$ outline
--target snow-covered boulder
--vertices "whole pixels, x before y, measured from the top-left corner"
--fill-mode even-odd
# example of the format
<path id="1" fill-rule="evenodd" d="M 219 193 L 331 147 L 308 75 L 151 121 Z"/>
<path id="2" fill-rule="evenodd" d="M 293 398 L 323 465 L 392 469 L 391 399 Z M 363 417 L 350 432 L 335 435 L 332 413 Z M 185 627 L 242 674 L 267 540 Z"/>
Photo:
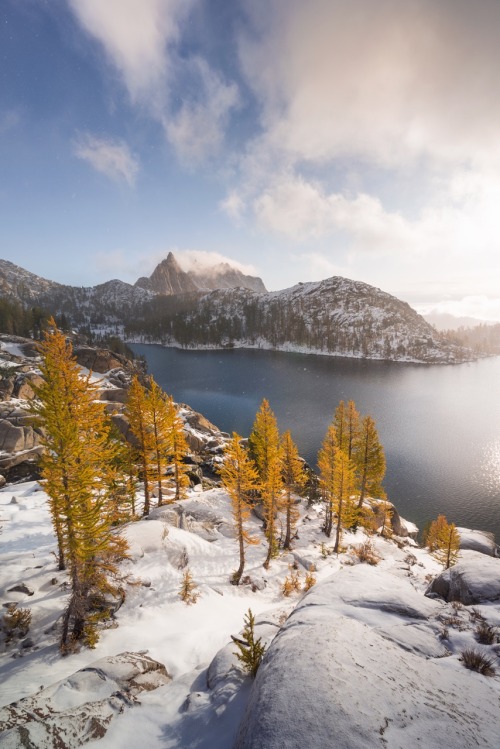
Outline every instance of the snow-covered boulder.
<path id="1" fill-rule="evenodd" d="M 500 557 L 500 548 L 495 542 L 495 538 L 494 534 L 489 532 L 458 527 L 457 530 L 460 536 L 460 548 L 464 550 L 470 550 L 479 552 L 486 555 Z"/>
<path id="2" fill-rule="evenodd" d="M 427 591 L 427 595 L 436 595 L 448 601 L 458 601 L 466 605 L 478 604 L 493 601 L 500 601 L 500 559 L 493 558 L 473 552 L 466 552 L 458 563 L 449 569 L 445 570 L 432 581 Z"/>
<path id="3" fill-rule="evenodd" d="M 413 589 L 410 581 L 394 577 L 389 572 L 360 565 L 342 571 L 314 587 L 296 608 L 271 644 L 254 681 L 246 711 L 233 749 L 271 749 L 339 746 L 343 749 L 399 748 L 418 746 L 445 749 L 467 749 L 471 746 L 497 747 L 500 732 L 500 716 L 496 697 L 486 679 L 463 668 L 457 661 L 442 657 L 448 653 L 439 644 L 433 618 L 444 604 L 429 600 Z"/>
<path id="4" fill-rule="evenodd" d="M 98 739 L 104 736 L 112 720 L 126 709 L 138 704 L 137 695 L 142 692 L 153 690 L 168 683 L 171 679 L 163 665 L 143 653 L 122 653 L 117 655 L 103 658 L 80 670 L 69 677 L 31 696 L 6 706 L 0 709 L 0 746 L 18 749 L 29 746 L 39 749 L 73 749 L 93 739 Z"/>

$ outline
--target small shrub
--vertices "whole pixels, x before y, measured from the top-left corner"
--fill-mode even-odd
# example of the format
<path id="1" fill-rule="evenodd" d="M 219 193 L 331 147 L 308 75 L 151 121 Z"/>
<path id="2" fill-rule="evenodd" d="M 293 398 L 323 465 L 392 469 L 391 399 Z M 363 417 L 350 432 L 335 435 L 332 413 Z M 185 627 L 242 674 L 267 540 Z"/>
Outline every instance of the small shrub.
<path id="1" fill-rule="evenodd" d="M 475 629 L 475 636 L 477 641 L 482 644 L 490 645 L 494 644 L 497 640 L 497 632 L 496 628 L 491 626 L 484 620 L 480 620 L 478 624 Z"/>
<path id="2" fill-rule="evenodd" d="M 183 602 L 185 602 L 187 605 L 194 604 L 197 600 L 199 596 L 199 592 L 197 592 L 197 586 L 193 580 L 192 575 L 189 569 L 186 569 L 183 575 L 179 596 Z"/>
<path id="3" fill-rule="evenodd" d="M 354 547 L 354 554 L 356 555 L 360 562 L 365 562 L 373 566 L 377 565 L 380 560 L 380 556 L 377 554 L 371 541 L 367 541 Z"/>
<path id="4" fill-rule="evenodd" d="M 293 568 L 291 568 L 291 574 L 285 578 L 282 587 L 282 592 L 285 597 L 291 596 L 292 592 L 297 592 L 301 590 L 300 573 L 293 571 Z"/>
<path id="5" fill-rule="evenodd" d="M 448 640 L 449 638 L 449 631 L 447 627 L 445 626 L 443 626 L 440 631 L 439 634 L 439 638 L 442 640 Z"/>
<path id="6" fill-rule="evenodd" d="M 303 590 L 307 592 L 309 590 L 314 586 L 317 581 L 317 579 L 315 575 L 314 575 L 312 571 L 307 571 L 304 583 Z"/>
<path id="7" fill-rule="evenodd" d="M 478 609 L 474 608 L 473 608 L 469 611 L 469 615 L 472 621 L 485 621 L 485 618 Z"/>
<path id="8" fill-rule="evenodd" d="M 333 547 L 329 547 L 323 542 L 321 542 L 321 554 L 323 559 L 327 559 L 327 557 L 333 554 Z"/>
<path id="9" fill-rule="evenodd" d="M 482 653 L 471 648 L 466 648 L 461 655 L 461 661 L 465 667 L 486 676 L 495 676 L 495 671 L 493 659 L 486 656 Z"/>
<path id="10" fill-rule="evenodd" d="M 262 660 L 265 651 L 265 647 L 261 642 L 261 638 L 255 639 L 255 635 L 254 631 L 255 625 L 255 617 L 249 608 L 244 620 L 245 624 L 241 638 L 232 637 L 233 642 L 237 645 L 238 650 L 235 654 L 242 665 L 244 670 L 254 678 Z"/>
<path id="11" fill-rule="evenodd" d="M 29 609 L 21 608 L 17 608 L 17 604 L 9 604 L 7 611 L 3 616 L 2 627 L 5 632 L 5 639 L 8 644 L 10 642 L 15 638 L 25 637 L 29 630 L 31 622 L 31 612 Z"/>
<path id="12" fill-rule="evenodd" d="M 180 553 L 177 562 L 177 569 L 180 570 L 184 569 L 188 566 L 189 562 L 189 558 L 188 553 L 186 548 L 184 547 Z"/>

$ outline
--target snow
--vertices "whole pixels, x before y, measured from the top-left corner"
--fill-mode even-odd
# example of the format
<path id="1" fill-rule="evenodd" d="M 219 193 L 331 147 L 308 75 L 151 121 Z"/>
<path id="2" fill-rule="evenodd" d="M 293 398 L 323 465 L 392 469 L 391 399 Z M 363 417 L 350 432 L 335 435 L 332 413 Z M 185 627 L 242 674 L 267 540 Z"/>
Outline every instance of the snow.
<path id="1" fill-rule="evenodd" d="M 238 563 L 236 542 L 225 533 L 230 522 L 230 503 L 222 488 L 192 493 L 184 503 L 154 509 L 149 517 L 127 525 L 124 531 L 130 546 L 130 560 L 121 565 L 127 581 L 127 598 L 116 614 L 116 626 L 103 630 L 96 648 L 61 658 L 57 648 L 57 621 L 68 597 L 65 574 L 55 570 L 55 542 L 47 509 L 47 496 L 36 482 L 6 486 L 0 492 L 1 559 L 0 570 L 0 602 L 13 601 L 32 610 L 31 648 L 18 643 L 0 646 L 0 707 L 52 685 L 59 706 L 70 708 L 80 705 L 83 698 L 102 699 L 110 690 L 104 681 L 97 693 L 84 675 L 71 675 L 103 658 L 123 653 L 144 653 L 165 665 L 172 681 L 140 696 L 140 703 L 114 716 L 105 736 L 87 744 L 105 749 L 129 746 L 132 734 L 150 749 L 232 749 L 249 698 L 258 716 L 267 687 L 259 687 L 272 662 L 281 665 L 271 680 L 277 701 L 270 718 L 279 727 L 281 714 L 292 717 L 296 738 L 288 736 L 289 743 L 240 743 L 240 747 L 327 746 L 335 739 L 341 747 L 380 745 L 381 729 L 389 747 L 412 747 L 421 737 L 422 746 L 463 747 L 477 729 L 478 745 L 495 748 L 500 726 L 496 705 L 500 697 L 500 677 L 489 679 L 464 669 L 458 659 L 464 646 L 477 646 L 468 610 L 456 611 L 451 604 L 423 596 L 430 578 L 442 570 L 425 550 L 376 538 L 374 543 L 381 560 L 377 568 L 359 564 L 352 548 L 366 539 L 362 531 L 344 536 L 347 551 L 338 556 L 329 553 L 333 542 L 321 533 L 322 509 L 302 506 L 299 534 L 292 553 L 282 553 L 266 572 L 262 566 L 266 550 L 264 541 L 248 549 L 246 572 L 252 583 L 233 587 L 228 581 Z M 258 619 L 257 632 L 271 647 L 254 685 L 239 669 L 230 637 L 242 631 L 244 615 L 250 607 Z M 307 567 L 314 563 L 318 584 L 304 597 L 299 592 L 285 599 L 280 589 L 292 563 L 296 562 L 303 582 Z M 194 605 L 183 604 L 178 595 L 186 561 L 201 594 Z M 313 744 L 305 739 L 306 728 L 323 705 L 324 730 L 333 730 L 328 739 Z M 500 603 L 490 602 L 476 607 L 491 623 L 500 623 Z M 262 539 L 261 521 L 252 517 L 248 531 Z M 24 582 L 34 595 L 7 590 Z M 323 698 L 324 680 L 338 684 L 333 695 L 327 689 Z M 447 640 L 440 637 L 447 618 L 461 625 L 448 624 Z M 353 709 L 359 712 L 358 727 L 352 735 Z M 300 710 L 312 710 L 310 720 L 299 721 Z M 438 744 L 433 743 L 430 726 L 436 726 Z M 287 651 L 291 641 L 298 650 Z M 394 704 L 402 708 L 396 717 Z M 326 656 L 324 637 L 329 637 Z M 375 728 L 378 744 L 372 743 Z M 359 743 L 349 743 L 353 734 Z M 409 717 L 403 721 L 403 707 Z"/>

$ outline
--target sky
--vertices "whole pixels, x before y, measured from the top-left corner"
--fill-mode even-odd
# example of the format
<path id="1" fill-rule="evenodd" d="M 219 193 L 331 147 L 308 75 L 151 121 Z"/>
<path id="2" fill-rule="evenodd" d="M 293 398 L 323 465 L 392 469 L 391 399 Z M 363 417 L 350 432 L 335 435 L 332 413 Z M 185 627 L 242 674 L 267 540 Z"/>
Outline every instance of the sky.
<path id="1" fill-rule="evenodd" d="M 261 276 L 269 290 L 340 275 L 378 286 L 424 311 L 435 310 L 500 321 L 500 1 L 494 0 L 223 0 L 2 0 L 0 11 L 0 256 L 44 277 L 64 283 L 89 286 L 115 277 L 133 283 L 172 251 L 185 267 L 227 259 L 244 271 Z"/>

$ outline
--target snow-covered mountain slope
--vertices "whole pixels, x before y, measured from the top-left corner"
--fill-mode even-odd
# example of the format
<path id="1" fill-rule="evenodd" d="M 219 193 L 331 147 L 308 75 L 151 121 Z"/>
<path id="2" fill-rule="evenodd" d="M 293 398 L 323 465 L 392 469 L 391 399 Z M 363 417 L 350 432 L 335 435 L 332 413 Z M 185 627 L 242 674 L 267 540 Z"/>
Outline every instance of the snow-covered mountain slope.
<path id="1" fill-rule="evenodd" d="M 43 295 L 53 292 L 60 292 L 67 288 L 62 285 L 38 276 L 22 268 L 7 260 L 0 259 L 0 296 L 5 297 L 23 302 L 28 302 L 36 300 Z"/>
<path id="2" fill-rule="evenodd" d="M 184 308 L 145 307 L 143 319 L 137 320 L 127 328 L 132 336 L 145 333 L 164 344 L 198 347 L 242 346 L 366 358 L 439 363 L 452 363 L 474 358 L 470 351 L 449 343 L 410 306 L 387 293 L 367 284 L 339 277 L 333 277 L 320 282 L 299 284 L 283 291 L 258 293 L 243 289 L 218 290 L 199 298 L 184 299 Z"/>
<path id="3" fill-rule="evenodd" d="M 35 303 L 57 314 L 65 314 L 73 326 L 85 326 L 97 329 L 101 326 L 124 326 L 128 338 L 196 348 L 240 346 L 365 358 L 434 363 L 453 363 L 478 358 L 469 350 L 450 343 L 406 303 L 368 284 L 339 277 L 330 278 L 320 282 L 299 284 L 283 291 L 266 292 L 261 281 L 222 264 L 209 273 L 184 273 L 171 253 L 156 269 L 149 279 L 140 279 L 135 286 L 115 280 L 90 288 L 66 286 L 42 279 L 6 261 L 0 261 L 0 294 L 30 305 Z"/>
<path id="4" fill-rule="evenodd" d="M 162 295 L 171 295 L 238 287 L 245 288 L 259 292 L 266 292 L 265 286 L 260 278 L 243 274 L 241 271 L 226 263 L 219 263 L 209 269 L 199 268 L 184 272 L 171 251 L 165 259 L 158 265 L 149 278 L 143 277 L 136 282 L 136 286 L 150 290 Z"/>
<path id="5" fill-rule="evenodd" d="M 94 648 L 60 658 L 57 649 L 58 623 L 68 597 L 66 573 L 57 572 L 53 554 L 56 544 L 47 508 L 47 497 L 36 482 L 7 486 L 0 490 L 1 545 L 0 600 L 32 611 L 30 632 L 0 647 L 0 707 L 18 701 L 13 708 L 0 709 L 0 746 L 26 747 L 28 735 L 37 749 L 53 749 L 56 732 L 46 738 L 48 724 L 70 740 L 57 746 L 75 747 L 88 740 L 92 719 L 99 725 L 88 745 L 100 749 L 127 747 L 140 736 L 147 749 L 213 749 L 341 746 L 350 749 L 361 747 L 467 749 L 472 746 L 498 749 L 500 686 L 498 644 L 478 644 L 477 627 L 483 620 L 493 627 L 500 625 L 500 583 L 495 594 L 470 606 L 425 596 L 429 580 L 441 572 L 440 565 L 410 539 L 371 538 L 380 560 L 376 566 L 361 564 L 354 550 L 367 538 L 362 530 L 344 536 L 345 551 L 337 556 L 331 553 L 332 541 L 322 534 L 322 507 L 299 504 L 300 519 L 293 552 L 279 554 L 267 571 L 262 568 L 266 547 L 260 520 L 252 515 L 247 528 L 260 542 L 248 548 L 243 585 L 232 586 L 229 578 L 238 564 L 238 545 L 231 531 L 230 500 L 221 488 L 195 493 L 179 504 L 153 509 L 148 519 L 128 524 L 124 530 L 130 546 L 130 559 L 122 564 L 128 595 Z M 170 677 L 136 698 L 115 688 L 108 665 L 121 659 L 120 679 L 141 656 L 164 665 Z M 249 607 L 257 618 L 256 634 L 269 648 L 254 682 L 241 671 L 230 635 L 238 636 Z M 465 649 L 472 648 L 491 659 L 497 673 L 489 677 L 465 668 L 461 659 Z M 317 583 L 306 595 L 302 590 L 283 597 L 283 581 L 294 570 L 302 583 L 313 568 Z M 199 599 L 188 607 L 178 596 L 186 563 L 198 587 Z M 500 566 L 500 560 L 468 550 L 462 553 L 461 565 L 472 559 L 480 576 L 481 560 Z M 22 716 L 22 732 L 12 726 L 12 714 Z"/>

